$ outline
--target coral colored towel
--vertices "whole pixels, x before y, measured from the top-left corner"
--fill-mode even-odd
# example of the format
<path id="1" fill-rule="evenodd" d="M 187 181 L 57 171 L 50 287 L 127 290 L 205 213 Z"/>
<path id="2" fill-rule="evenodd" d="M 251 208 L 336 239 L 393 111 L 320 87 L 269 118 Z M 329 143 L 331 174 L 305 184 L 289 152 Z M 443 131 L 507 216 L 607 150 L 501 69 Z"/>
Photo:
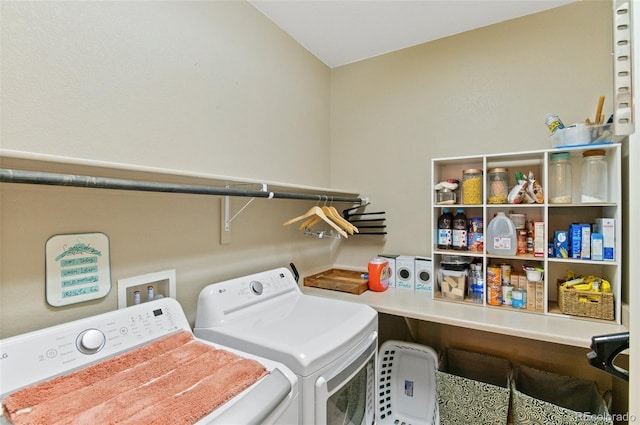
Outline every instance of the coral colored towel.
<path id="1" fill-rule="evenodd" d="M 5 417 L 14 425 L 111 424 L 192 424 L 213 411 L 264 376 L 267 372 L 263 364 L 211 346 L 195 340 L 190 332 L 182 331 L 69 374 L 30 386 L 8 395 L 2 402 Z"/>

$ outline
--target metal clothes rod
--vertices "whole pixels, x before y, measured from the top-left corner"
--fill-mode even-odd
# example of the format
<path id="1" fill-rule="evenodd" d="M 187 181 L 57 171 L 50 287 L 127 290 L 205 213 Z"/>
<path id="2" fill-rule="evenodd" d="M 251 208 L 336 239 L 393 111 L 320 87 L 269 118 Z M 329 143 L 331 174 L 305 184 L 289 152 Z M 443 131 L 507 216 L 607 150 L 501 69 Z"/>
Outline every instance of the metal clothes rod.
<path id="1" fill-rule="evenodd" d="M 165 183 L 120 179 L 53 173 L 7 169 L 1 168 L 0 173 L 0 182 L 49 185 L 122 190 L 194 194 L 245 197 L 266 198 L 271 199 L 275 198 L 337 202 L 367 203 L 367 198 L 355 198 L 315 194 L 309 194 L 282 192 L 275 192 L 259 190 L 251 190 L 192 185 Z"/>

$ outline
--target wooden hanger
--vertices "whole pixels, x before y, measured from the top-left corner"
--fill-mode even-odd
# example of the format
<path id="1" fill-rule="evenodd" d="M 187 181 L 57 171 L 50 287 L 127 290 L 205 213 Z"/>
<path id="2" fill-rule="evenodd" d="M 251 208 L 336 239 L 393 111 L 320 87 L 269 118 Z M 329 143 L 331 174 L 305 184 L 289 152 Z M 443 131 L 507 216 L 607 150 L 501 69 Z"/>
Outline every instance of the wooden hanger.
<path id="1" fill-rule="evenodd" d="M 320 207 L 327 217 L 339 226 L 349 234 L 352 235 L 355 233 L 359 233 L 358 228 L 343 218 L 334 207 L 330 206 L 324 206 Z M 314 216 L 305 221 L 299 226 L 299 230 L 308 229 L 310 228 L 322 220 L 319 216 Z"/>
<path id="2" fill-rule="evenodd" d="M 351 223 L 342 217 L 336 209 L 332 206 L 326 206 L 322 208 L 326 215 L 340 226 L 350 234 L 359 233 L 359 229 Z"/>
<path id="3" fill-rule="evenodd" d="M 314 216 L 301 223 L 298 229 L 302 230 L 306 228 L 310 228 L 321 221 L 323 220 L 319 217 L 320 216 L 315 215 Z"/>
<path id="4" fill-rule="evenodd" d="M 301 220 L 318 215 L 317 213 L 320 208 L 316 206 L 315 206 L 311 208 L 304 214 L 296 217 L 295 217 L 287 221 L 281 225 L 286 226 Z"/>
<path id="5" fill-rule="evenodd" d="M 295 217 L 283 223 L 283 226 L 286 226 L 296 222 L 302 220 L 309 218 L 318 218 L 323 221 L 327 223 L 343 237 L 348 238 L 347 233 L 329 218 L 326 215 L 320 207 L 314 206 L 308 210 L 305 214 Z"/>

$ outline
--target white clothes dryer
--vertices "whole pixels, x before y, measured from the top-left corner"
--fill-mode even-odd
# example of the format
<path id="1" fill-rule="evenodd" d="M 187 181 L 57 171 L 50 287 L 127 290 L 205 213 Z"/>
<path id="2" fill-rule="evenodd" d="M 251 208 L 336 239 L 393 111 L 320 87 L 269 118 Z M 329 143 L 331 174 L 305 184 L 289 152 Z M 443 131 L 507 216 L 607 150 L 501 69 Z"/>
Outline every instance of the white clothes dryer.
<path id="1" fill-rule="evenodd" d="M 248 352 L 283 363 L 297 375 L 301 385 L 299 424 L 373 424 L 375 420 L 375 385 L 377 357 L 377 312 L 367 305 L 324 298 L 303 294 L 291 272 L 284 267 L 208 285 L 199 295 L 194 333 L 197 337 Z"/>

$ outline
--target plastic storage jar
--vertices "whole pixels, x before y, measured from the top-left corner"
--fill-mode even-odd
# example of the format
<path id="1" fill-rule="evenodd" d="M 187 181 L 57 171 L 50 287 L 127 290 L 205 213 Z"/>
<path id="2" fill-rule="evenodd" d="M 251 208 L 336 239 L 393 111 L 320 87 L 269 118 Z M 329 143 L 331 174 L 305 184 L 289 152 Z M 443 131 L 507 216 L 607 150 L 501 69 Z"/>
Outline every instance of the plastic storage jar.
<path id="1" fill-rule="evenodd" d="M 581 187 L 581 203 L 607 202 L 608 170 L 605 151 L 600 149 L 584 151 L 583 156 Z"/>
<path id="2" fill-rule="evenodd" d="M 549 202 L 555 204 L 572 203 L 572 171 L 569 152 L 557 152 L 550 155 L 549 170 Z"/>
<path id="3" fill-rule="evenodd" d="M 462 204 L 475 205 L 482 204 L 482 169 L 463 169 L 462 194 Z"/>
<path id="4" fill-rule="evenodd" d="M 487 202 L 489 204 L 503 204 L 507 203 L 507 198 L 509 190 L 508 183 L 508 170 L 505 168 L 496 168 L 488 170 L 489 194 Z"/>

